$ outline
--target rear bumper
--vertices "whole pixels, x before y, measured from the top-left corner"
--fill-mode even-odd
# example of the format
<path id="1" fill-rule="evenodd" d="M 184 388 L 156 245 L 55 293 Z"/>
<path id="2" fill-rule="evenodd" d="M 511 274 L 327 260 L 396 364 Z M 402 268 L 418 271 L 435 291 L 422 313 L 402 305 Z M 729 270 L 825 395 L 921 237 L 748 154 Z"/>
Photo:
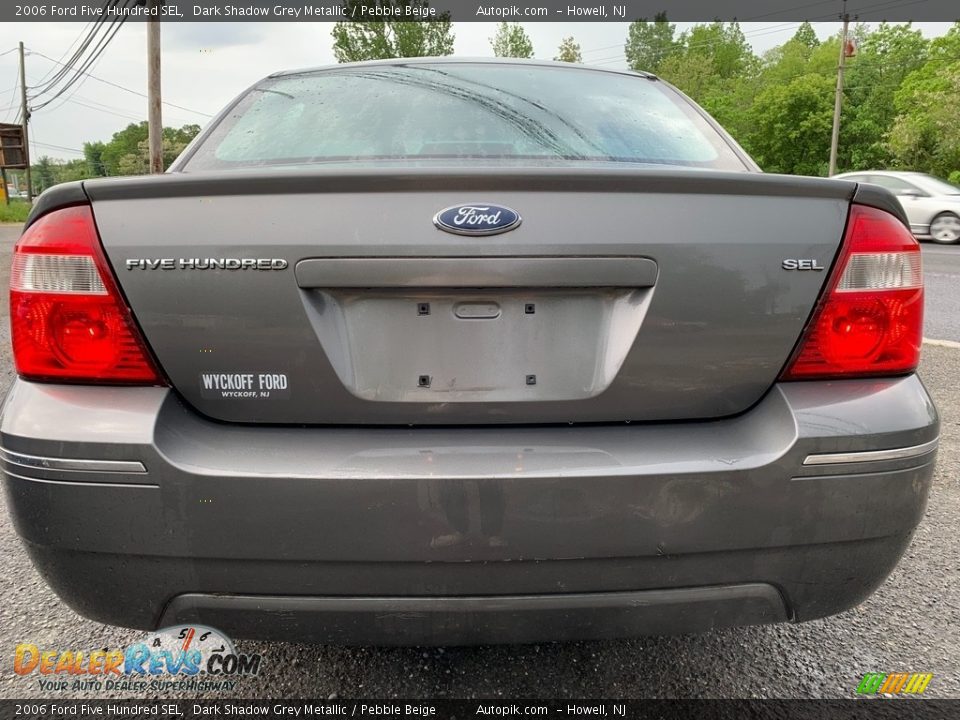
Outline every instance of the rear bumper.
<path id="1" fill-rule="evenodd" d="M 73 387 L 15 382 L 5 402 L 0 429 L 8 501 L 15 524 L 39 570 L 65 601 L 87 617 L 142 629 L 191 620 L 214 626 L 236 636 L 361 643 L 459 643 L 564 639 L 694 631 L 720 626 L 809 619 L 841 611 L 861 601 L 883 581 L 899 559 L 924 511 L 935 455 L 939 420 L 918 377 L 910 378 L 780 384 L 748 413 L 723 421 L 654 425 L 410 429 L 245 427 L 219 424 L 198 417 L 166 389 Z"/>

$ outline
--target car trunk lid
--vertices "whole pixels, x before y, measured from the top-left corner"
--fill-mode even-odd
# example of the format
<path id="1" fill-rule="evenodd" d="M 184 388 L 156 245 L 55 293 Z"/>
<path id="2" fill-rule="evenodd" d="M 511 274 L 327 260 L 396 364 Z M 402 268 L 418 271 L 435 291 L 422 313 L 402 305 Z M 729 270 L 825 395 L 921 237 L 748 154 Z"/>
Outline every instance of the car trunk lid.
<path id="1" fill-rule="evenodd" d="M 455 168 L 380 166 L 183 174 L 85 183 L 105 250 L 138 322 L 171 383 L 189 404 L 210 417 L 233 422 L 327 424 L 458 424 L 603 422 L 699 419 L 731 415 L 751 407 L 771 387 L 794 347 L 821 291 L 827 272 L 784 270 L 784 259 L 810 260 L 813 268 L 830 268 L 842 236 L 853 183 L 755 174 L 626 167 Z M 482 201 L 517 210 L 524 221 L 509 232 L 477 238 L 443 232 L 430 221 L 443 208 Z"/>

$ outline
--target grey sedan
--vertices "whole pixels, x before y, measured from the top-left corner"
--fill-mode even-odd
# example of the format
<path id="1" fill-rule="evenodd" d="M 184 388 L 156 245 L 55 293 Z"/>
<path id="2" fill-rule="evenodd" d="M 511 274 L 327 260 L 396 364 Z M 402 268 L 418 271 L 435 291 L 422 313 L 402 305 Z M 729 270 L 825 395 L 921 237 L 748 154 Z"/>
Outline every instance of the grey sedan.
<path id="1" fill-rule="evenodd" d="M 842 173 L 834 177 L 883 186 L 898 196 L 909 220 L 912 232 L 920 239 L 926 239 L 945 244 L 955 244 L 960 242 L 960 188 L 928 174 L 913 172 L 883 171 Z"/>
<path id="2" fill-rule="evenodd" d="M 558 63 L 417 58 L 275 73 L 257 83 L 220 114 L 164 175 L 93 180 L 54 186 L 38 199 L 15 250 L 11 269 L 11 333 L 17 372 L 0 416 L 0 460 L 15 526 L 44 578 L 72 608 L 102 622 L 148 629 L 179 626 L 173 637 L 192 637 L 198 624 L 240 637 L 383 644 L 521 642 L 700 631 L 731 625 L 804 621 L 849 609 L 877 588 L 895 567 L 925 512 L 940 431 L 937 412 L 918 375 L 924 295 L 919 246 L 895 197 L 885 189 L 852 181 L 765 175 L 728 134 L 688 98 L 655 76 Z"/>

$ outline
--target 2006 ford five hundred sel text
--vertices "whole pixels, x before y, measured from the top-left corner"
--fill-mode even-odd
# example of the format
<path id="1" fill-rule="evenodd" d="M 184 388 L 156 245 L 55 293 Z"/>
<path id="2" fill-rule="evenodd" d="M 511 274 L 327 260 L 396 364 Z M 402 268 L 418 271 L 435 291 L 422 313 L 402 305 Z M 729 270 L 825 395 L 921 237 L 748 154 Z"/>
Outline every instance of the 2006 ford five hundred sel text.
<path id="1" fill-rule="evenodd" d="M 765 175 L 730 137 L 685 96 L 653 76 L 550 63 L 417 58 L 278 73 L 256 84 L 219 115 L 164 175 L 64 184 L 42 194 L 13 253 L 10 309 L 17 372 L 2 410 L 2 463 L 13 521 L 39 571 L 68 605 L 98 621 L 143 629 L 198 621 L 237 636 L 352 643 L 515 642 L 697 631 L 723 626 L 809 620 L 850 608 L 875 590 L 899 560 L 925 510 L 937 445 L 938 415 L 918 376 L 923 300 L 920 252 L 895 198 L 882 188 L 846 181 Z"/>

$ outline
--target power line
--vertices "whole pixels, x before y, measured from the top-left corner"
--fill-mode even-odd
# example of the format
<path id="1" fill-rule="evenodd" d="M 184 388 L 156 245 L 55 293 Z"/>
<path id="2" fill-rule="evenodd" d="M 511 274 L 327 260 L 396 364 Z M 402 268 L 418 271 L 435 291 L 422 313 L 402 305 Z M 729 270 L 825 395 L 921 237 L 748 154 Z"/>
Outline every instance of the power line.
<path id="1" fill-rule="evenodd" d="M 43 147 L 78 153 L 82 155 L 84 154 L 84 151 L 80 149 L 67 147 L 58 145 L 45 143 L 34 141 L 32 144 Z"/>
<path id="2" fill-rule="evenodd" d="M 98 18 L 87 23 L 79 34 L 61 55 L 58 61 L 62 62 L 84 36 L 89 34 L 97 24 L 101 23 L 105 15 L 106 8 L 110 4 L 110 0 L 104 0 L 101 10 L 103 11 Z M 57 66 L 53 65 L 37 82 L 37 85 L 44 83 L 51 74 L 57 70 Z"/>
<path id="3" fill-rule="evenodd" d="M 89 75 L 85 75 L 76 85 L 72 93 L 58 104 L 49 110 L 52 112 L 62 107 L 69 102 L 71 98 L 75 97 L 80 89 L 84 86 L 89 79 Z M 100 63 L 103 59 L 104 55 L 102 55 L 94 61 L 86 70 L 90 71 L 94 70 Z"/>
<path id="4" fill-rule="evenodd" d="M 120 107 L 103 103 L 75 93 L 69 98 L 64 100 L 64 104 L 77 102 L 95 106 L 112 111 L 116 114 L 136 115 L 139 112 L 135 110 L 130 110 Z"/>
<path id="5" fill-rule="evenodd" d="M 144 118 L 137 110 L 131 110 L 113 105 L 106 104 L 78 94 L 79 86 L 69 96 L 64 98 L 56 105 L 50 108 L 46 113 L 53 113 L 65 105 L 70 104 L 76 104 L 89 109 L 96 110 L 119 117 L 130 120 L 143 122 Z M 8 116 L 11 111 L 20 108 L 19 102 L 5 107 L 0 107 L 0 112 L 6 111 Z M 177 120 L 183 124 L 190 124 L 189 120 L 182 116 L 170 115 L 171 119 Z M 16 84 L 13 89 L 17 89 L 20 84 Z"/>
<path id="6" fill-rule="evenodd" d="M 141 97 L 146 98 L 146 94 L 137 91 L 99 77 L 88 72 L 81 73 L 97 81 Z M 209 118 L 213 117 L 213 114 L 200 111 L 170 102 L 164 101 L 163 104 L 169 106 Z M 62 64 L 52 58 L 36 50 L 30 49 L 30 53 L 37 55 L 51 62 Z"/>
<path id="7" fill-rule="evenodd" d="M 39 110 L 49 105 L 60 97 L 65 93 L 79 81 L 86 78 L 84 75 L 85 70 L 90 67 L 91 62 L 99 58 L 106 48 L 109 43 L 117 33 L 122 26 L 126 19 L 123 19 L 118 22 L 110 35 L 106 38 L 101 47 L 99 46 L 81 68 L 78 68 L 70 80 L 65 83 L 54 95 L 38 105 L 34 106 L 33 110 Z"/>
<path id="8" fill-rule="evenodd" d="M 137 121 L 143 121 L 142 117 L 124 113 L 118 112 L 86 103 L 76 99 L 72 99 L 70 102 L 90 109 L 95 110 L 126 119 Z"/>
<path id="9" fill-rule="evenodd" d="M 19 67 L 15 67 L 15 82 L 11 90 L 6 91 L 2 94 L 15 93 L 19 86 Z M 10 111 L 19 107 L 19 103 L 15 103 L 15 104 L 5 109 L 5 115 L 4 122 L 8 122 L 9 120 Z M 18 47 L 0 54 L 1 57 L 10 53 L 18 50 Z M 15 95 L 11 94 L 10 100 L 14 99 Z"/>
<path id="10" fill-rule="evenodd" d="M 19 107 L 19 103 L 14 103 L 14 104 L 0 110 L 6 113 L 4 120 L 6 123 L 9 119 L 10 112 L 15 108 Z M 4 95 L 10 94 L 10 99 L 5 101 L 5 102 L 13 100 L 15 96 L 13 94 L 19 88 L 19 83 L 16 83 L 11 89 L 2 93 Z"/>
<path id="11" fill-rule="evenodd" d="M 65 93 L 81 79 L 86 79 L 84 74 L 100 57 L 126 21 L 126 16 L 112 20 L 104 35 L 99 39 L 91 52 L 78 68 L 74 69 L 74 65 L 78 62 L 83 52 L 92 40 L 95 32 L 91 32 L 89 37 L 69 62 L 64 65 L 64 69 L 55 74 L 53 79 L 32 96 L 34 100 L 50 90 L 72 70 L 74 71 L 72 77 L 56 91 L 54 95 L 35 107 L 38 110 L 47 106 Z"/>
<path id="12" fill-rule="evenodd" d="M 137 110 L 130 110 L 112 105 L 105 104 L 80 95 L 75 92 L 69 96 L 63 99 L 60 103 L 45 112 L 52 113 L 68 104 L 76 104 L 94 110 L 98 110 L 103 112 L 130 120 L 142 122 L 146 118 Z M 182 124 L 192 124 L 189 120 L 182 116 L 178 116 L 168 115 L 168 117 Z"/>
<path id="13" fill-rule="evenodd" d="M 59 65 L 51 68 L 40 80 L 36 86 L 30 88 L 36 90 L 38 95 L 50 88 L 63 79 L 80 59 L 94 38 L 98 33 L 106 20 L 107 16 L 103 13 L 98 19 L 88 24 L 86 30 L 73 42 L 75 43 L 82 37 L 82 41 L 67 61 L 63 62 L 64 58 L 69 50 L 61 55 L 58 61 Z M 111 4 L 113 0 L 107 0 L 104 5 L 104 9 Z"/>

